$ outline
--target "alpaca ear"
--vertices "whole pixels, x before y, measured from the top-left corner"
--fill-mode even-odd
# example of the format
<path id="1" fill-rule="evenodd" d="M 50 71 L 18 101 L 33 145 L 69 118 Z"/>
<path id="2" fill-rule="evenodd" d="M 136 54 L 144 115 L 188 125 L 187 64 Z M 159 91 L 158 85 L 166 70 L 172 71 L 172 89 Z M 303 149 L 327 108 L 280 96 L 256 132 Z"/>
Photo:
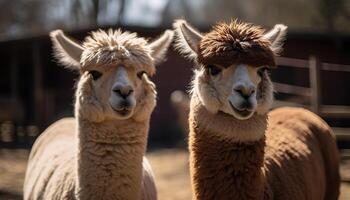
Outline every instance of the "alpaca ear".
<path id="1" fill-rule="evenodd" d="M 80 58 L 83 51 L 83 47 L 66 36 L 65 35 L 62 30 L 56 30 L 49 33 L 53 44 L 54 51 L 54 55 L 60 63 L 66 66 L 71 69 L 75 70 L 79 70 L 80 68 Z"/>
<path id="2" fill-rule="evenodd" d="M 269 40 L 271 43 L 271 48 L 275 54 L 279 54 L 283 49 L 282 47 L 287 33 L 287 26 L 286 26 L 282 24 L 276 24 L 273 29 L 268 32 L 264 35 L 264 38 Z"/>
<path id="3" fill-rule="evenodd" d="M 171 42 L 172 42 L 174 33 L 170 30 L 166 30 L 163 34 L 163 35 L 151 43 L 150 42 L 149 46 L 151 49 L 151 56 L 153 57 L 155 64 L 159 64 L 160 62 L 164 60 L 166 53 Z"/>
<path id="4" fill-rule="evenodd" d="M 197 31 L 184 20 L 176 20 L 173 25 L 173 26 L 175 30 L 176 37 L 176 41 L 175 45 L 176 47 L 180 52 L 180 53 L 185 55 L 192 59 L 196 58 L 199 52 L 199 44 L 203 36 L 202 34 Z"/>

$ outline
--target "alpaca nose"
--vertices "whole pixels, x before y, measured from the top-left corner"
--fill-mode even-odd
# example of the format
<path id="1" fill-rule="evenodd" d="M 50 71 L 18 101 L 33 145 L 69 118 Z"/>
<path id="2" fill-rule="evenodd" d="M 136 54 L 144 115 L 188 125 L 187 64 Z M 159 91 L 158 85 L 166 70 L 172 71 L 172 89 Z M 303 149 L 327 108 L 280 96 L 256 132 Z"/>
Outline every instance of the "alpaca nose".
<path id="1" fill-rule="evenodd" d="M 251 85 L 246 86 L 244 85 L 239 85 L 235 87 L 234 86 L 234 91 L 236 92 L 242 97 L 247 100 L 248 99 L 255 93 L 255 86 Z"/>
<path id="2" fill-rule="evenodd" d="M 113 87 L 113 92 L 118 95 L 125 99 L 133 93 L 134 91 L 130 85 L 123 85 L 119 84 Z"/>

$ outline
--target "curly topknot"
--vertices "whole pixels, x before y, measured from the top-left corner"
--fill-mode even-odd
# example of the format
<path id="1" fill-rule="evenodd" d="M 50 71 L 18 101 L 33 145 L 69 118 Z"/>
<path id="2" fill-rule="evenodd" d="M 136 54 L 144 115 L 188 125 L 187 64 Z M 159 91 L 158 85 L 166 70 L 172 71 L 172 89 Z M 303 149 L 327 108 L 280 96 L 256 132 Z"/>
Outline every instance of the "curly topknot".
<path id="1" fill-rule="evenodd" d="M 214 63 L 223 65 L 225 68 L 234 63 L 243 63 L 258 67 L 263 65 L 276 66 L 274 52 L 270 49 L 271 43 L 267 39 L 263 38 L 265 30 L 260 27 L 248 23 L 238 22 L 237 20 L 233 20 L 230 24 L 221 22 L 215 25 L 212 30 L 203 37 L 199 45 L 199 49 L 198 62 L 204 64 Z"/>

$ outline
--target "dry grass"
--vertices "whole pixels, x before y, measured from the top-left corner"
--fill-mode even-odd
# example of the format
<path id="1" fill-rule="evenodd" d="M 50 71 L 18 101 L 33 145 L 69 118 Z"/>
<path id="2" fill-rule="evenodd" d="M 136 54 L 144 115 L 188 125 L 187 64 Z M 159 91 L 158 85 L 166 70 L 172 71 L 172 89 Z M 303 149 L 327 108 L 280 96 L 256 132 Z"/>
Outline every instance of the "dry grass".
<path id="1" fill-rule="evenodd" d="M 170 200 L 182 200 L 191 199 L 191 188 L 189 175 L 188 164 L 188 153 L 183 150 L 173 149 L 171 150 L 162 150 L 153 152 L 148 154 L 147 156 L 154 170 L 159 199 L 161 200 L 165 199 Z"/>
<path id="2" fill-rule="evenodd" d="M 22 191 L 24 178 L 27 162 L 27 158 L 29 154 L 27 150 L 21 150 L 23 149 L 16 150 L 0 149 L 0 200 L 6 199 L 7 200 L 18 199 L 22 199 Z"/>
<path id="3" fill-rule="evenodd" d="M 154 151 L 147 154 L 148 157 L 155 173 L 156 182 L 158 191 L 158 196 L 160 200 L 191 200 L 191 190 L 188 166 L 188 152 L 182 149 L 162 149 L 160 150 Z M 26 164 L 28 154 L 28 150 L 12 150 L 0 149 L 0 199 L 3 200 L 22 199 L 21 195 Z M 350 199 L 350 183 L 342 183 L 340 200 L 346 200 Z M 343 177 L 349 174 L 349 170 L 350 162 L 342 160 L 342 165 L 341 170 Z"/>

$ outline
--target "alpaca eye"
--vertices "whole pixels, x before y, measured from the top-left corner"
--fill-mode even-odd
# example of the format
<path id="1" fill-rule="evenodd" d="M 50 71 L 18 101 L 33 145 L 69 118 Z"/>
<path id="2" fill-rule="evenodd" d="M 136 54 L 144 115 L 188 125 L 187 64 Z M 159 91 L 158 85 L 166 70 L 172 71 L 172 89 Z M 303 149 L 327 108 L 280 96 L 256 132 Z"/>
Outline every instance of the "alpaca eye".
<path id="1" fill-rule="evenodd" d="M 142 75 L 147 72 L 143 71 L 141 71 L 137 73 L 138 78 L 141 79 L 142 79 Z"/>
<path id="2" fill-rule="evenodd" d="M 210 75 L 215 76 L 219 74 L 222 70 L 218 67 L 214 65 L 208 65 L 208 67 L 207 65 L 208 71 Z"/>
<path id="3" fill-rule="evenodd" d="M 267 72 L 268 68 L 269 67 L 264 67 L 266 66 L 259 68 L 257 72 L 259 76 L 261 76 L 262 77 L 266 70 Z"/>
<path id="4" fill-rule="evenodd" d="M 94 80 L 95 80 L 99 79 L 102 75 L 102 73 L 98 71 L 94 70 L 88 72 L 90 73 L 88 74 L 92 75 L 93 79 Z"/>

